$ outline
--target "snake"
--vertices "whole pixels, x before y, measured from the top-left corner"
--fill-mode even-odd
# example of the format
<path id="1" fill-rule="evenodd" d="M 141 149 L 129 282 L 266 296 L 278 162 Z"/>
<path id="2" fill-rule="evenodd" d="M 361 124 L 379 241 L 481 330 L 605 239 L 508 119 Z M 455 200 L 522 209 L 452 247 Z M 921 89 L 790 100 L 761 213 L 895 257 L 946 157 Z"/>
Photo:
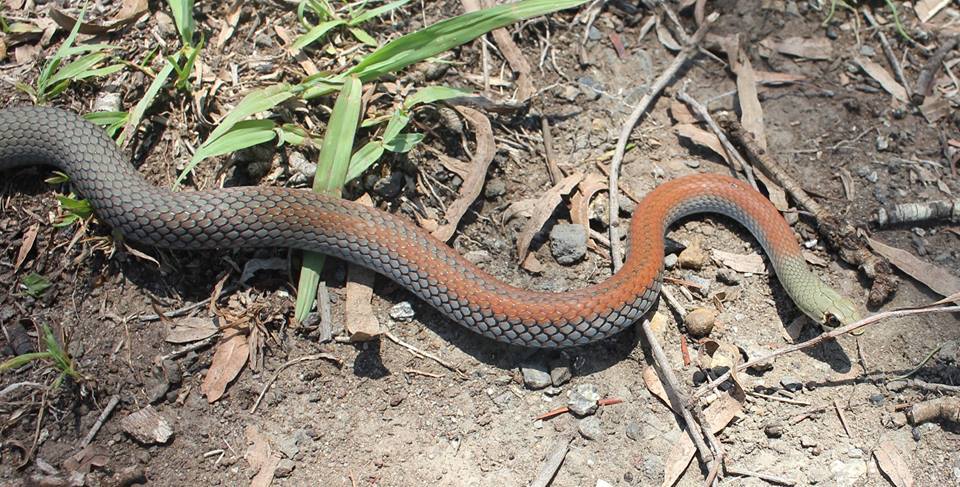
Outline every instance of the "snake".
<path id="1" fill-rule="evenodd" d="M 629 229 L 626 258 L 620 270 L 600 282 L 565 292 L 542 292 L 515 287 L 492 276 L 412 222 L 383 210 L 302 189 L 258 186 L 233 187 L 193 191 L 173 191 L 150 184 L 132 165 L 115 142 L 101 128 L 73 113 L 59 108 L 25 106 L 0 109 L 0 171 L 27 166 L 51 166 L 67 174 L 73 189 L 89 201 L 99 219 L 124 238 L 150 246 L 182 250 L 284 247 L 316 252 L 366 267 L 396 282 L 458 324 L 497 341 L 533 348 L 562 348 L 583 345 L 609 337 L 633 325 L 653 307 L 659 295 L 665 271 L 664 250 L 666 234 L 673 222 L 694 214 L 716 213 L 733 219 L 748 230 L 764 250 L 784 290 L 802 313 L 825 327 L 836 327 L 860 319 L 855 304 L 823 282 L 807 265 L 793 231 L 767 197 L 738 179 L 718 174 L 694 174 L 664 182 L 648 193 L 634 211 Z"/>

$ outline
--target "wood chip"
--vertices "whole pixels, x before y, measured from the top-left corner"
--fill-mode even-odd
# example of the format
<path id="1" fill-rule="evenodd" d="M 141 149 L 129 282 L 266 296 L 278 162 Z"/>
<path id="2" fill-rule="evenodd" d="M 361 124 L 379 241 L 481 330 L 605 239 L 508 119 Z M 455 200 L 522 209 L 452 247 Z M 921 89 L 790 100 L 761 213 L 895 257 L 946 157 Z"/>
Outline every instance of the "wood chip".
<path id="1" fill-rule="evenodd" d="M 946 100 L 935 95 L 925 98 L 923 103 L 920 107 L 921 112 L 928 122 L 934 123 L 950 114 L 951 110 L 950 103 Z"/>
<path id="2" fill-rule="evenodd" d="M 811 38 L 795 37 L 790 37 L 777 41 L 771 38 L 767 38 L 761 41 L 760 45 L 767 48 L 785 55 L 814 60 L 831 60 L 834 58 L 833 47 L 833 43 L 828 39 L 824 37 Z"/>
<path id="3" fill-rule="evenodd" d="M 584 177 L 584 173 L 576 172 L 566 177 L 544 193 L 536 202 L 531 210 L 531 217 L 525 224 L 517 239 L 517 254 L 522 263 L 529 253 L 529 247 L 536 233 L 540 231 L 552 215 L 557 206 L 561 203 L 562 197 L 570 193 L 580 182 Z"/>
<path id="4" fill-rule="evenodd" d="M 256 425 L 248 425 L 245 430 L 245 435 L 248 446 L 244 454 L 244 458 L 250 465 L 252 470 L 256 473 L 250 483 L 250 487 L 270 487 L 278 465 L 281 459 L 279 453 L 273 452 L 273 448 L 267 438 L 261 434 Z"/>
<path id="5" fill-rule="evenodd" d="M 921 22 L 926 23 L 941 10 L 951 3 L 951 0 L 919 0 L 914 7 L 915 13 Z"/>
<path id="6" fill-rule="evenodd" d="M 350 341 L 368 341 L 379 337 L 384 331 L 379 322 L 371 304 L 373 293 L 373 287 L 376 276 L 374 272 L 361 266 L 351 264 L 348 269 L 348 278 L 346 286 L 346 300 L 344 312 L 344 327 L 348 334 Z M 364 206 L 373 206 L 373 202 L 369 194 L 365 194 L 356 201 Z"/>
<path id="7" fill-rule="evenodd" d="M 173 431 L 166 419 L 162 416 L 150 405 L 144 408 L 127 416 L 121 420 L 121 426 L 123 430 L 137 441 L 143 444 L 149 445 L 154 444 L 164 444 L 171 438 Z"/>
<path id="8" fill-rule="evenodd" d="M 743 254 L 732 253 L 716 249 L 712 249 L 711 254 L 714 260 L 740 273 L 766 274 L 766 266 L 762 257 L 759 253 Z"/>
<path id="9" fill-rule="evenodd" d="M 27 258 L 35 243 L 39 228 L 39 223 L 35 223 L 25 232 L 21 246 L 14 264 L 14 273 L 16 273 Z"/>
<path id="10" fill-rule="evenodd" d="M 462 217 L 481 193 L 488 169 L 496 153 L 496 146 L 491 124 L 486 115 L 469 107 L 457 106 L 456 110 L 468 121 L 475 131 L 476 145 L 470 173 L 464 180 L 460 188 L 457 200 L 450 204 L 445 215 L 447 222 L 431 234 L 441 241 L 447 242 L 453 235 Z"/>
<path id="11" fill-rule="evenodd" d="M 878 465 L 880 469 L 895 487 L 912 487 L 914 483 L 912 472 L 898 450 L 894 442 L 890 441 L 883 441 L 873 453 Z"/>
<path id="12" fill-rule="evenodd" d="M 932 290 L 943 296 L 949 296 L 960 291 L 960 279 L 941 267 L 930 264 L 916 257 L 909 252 L 886 244 L 877 240 L 868 237 L 867 241 L 871 249 L 887 259 L 896 267 L 914 279 L 924 284 Z"/>
<path id="13" fill-rule="evenodd" d="M 165 339 L 169 343 L 174 343 L 178 344 L 196 342 L 208 338 L 218 332 L 219 328 L 214 320 L 208 317 L 182 317 L 184 318 L 170 319 L 165 321 L 167 329 Z"/>
<path id="14" fill-rule="evenodd" d="M 907 93 L 903 86 L 897 82 L 891 74 L 884 68 L 880 65 L 868 59 L 861 57 L 855 57 L 854 62 L 869 76 L 879 83 L 883 89 L 892 95 L 899 101 L 904 102 L 908 101 Z"/>
<path id="15" fill-rule="evenodd" d="M 676 40 L 658 16 L 656 20 L 655 29 L 658 39 L 663 46 L 669 50 L 675 52 L 679 51 L 683 48 Z"/>
<path id="16" fill-rule="evenodd" d="M 213 403 L 223 395 L 227 386 L 239 373 L 247 362 L 250 351 L 246 332 L 235 327 L 223 329 L 223 335 L 218 343 L 209 369 L 200 388 L 201 392 L 205 395 L 209 403 Z"/>

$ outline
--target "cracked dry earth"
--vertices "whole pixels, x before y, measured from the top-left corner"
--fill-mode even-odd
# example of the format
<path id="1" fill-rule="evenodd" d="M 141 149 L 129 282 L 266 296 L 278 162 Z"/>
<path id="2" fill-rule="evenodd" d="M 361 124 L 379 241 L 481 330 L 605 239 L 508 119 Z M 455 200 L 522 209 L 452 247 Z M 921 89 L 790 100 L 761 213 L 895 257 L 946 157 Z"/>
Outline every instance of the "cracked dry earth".
<path id="1" fill-rule="evenodd" d="M 0 283 L 7 292 L 0 300 L 2 326 L 48 324 L 68 336 L 67 350 L 90 381 L 44 396 L 36 390 L 0 398 L 4 449 L 0 458 L 0 484 L 15 485 L 48 474 L 40 461 L 63 473 L 111 395 L 120 403 L 92 442 L 104 460 L 86 476 L 87 485 L 110 485 L 125 470 L 143 471 L 149 485 L 247 485 L 257 472 L 249 460 L 251 429 L 267 442 L 281 464 L 272 485 L 484 486 L 529 484 L 557 442 L 571 443 L 551 486 L 659 486 L 683 436 L 672 413 L 644 385 L 649 354 L 634 328 L 594 345 L 547 353 L 502 345 L 459 328 L 406 291 L 380 277 L 374 282 L 373 312 L 396 338 L 456 366 L 458 374 L 387 339 L 354 344 L 323 342 L 291 322 L 298 257 L 279 249 L 248 251 L 169 251 L 133 246 L 158 262 L 150 262 L 121 247 L 109 255 L 96 239 L 71 243 L 76 227 L 58 230 L 48 225 L 58 194 L 42 183 L 45 169 L 6 173 L 0 191 Z M 882 444 L 895 447 L 918 486 L 960 484 L 960 438 L 953 423 L 908 424 L 902 407 L 937 395 L 890 383 L 923 363 L 913 376 L 931 383 L 958 384 L 959 317 L 942 314 L 891 320 L 851 336 L 779 358 L 769 368 L 740 375 L 741 383 L 751 393 L 737 417 L 718 436 L 732 467 L 795 480 L 796 485 L 890 485 L 873 456 Z M 515 238 L 522 230 L 522 218 L 500 224 L 508 204 L 538 196 L 551 185 L 542 157 L 539 115 L 550 118 L 560 167 L 598 174 L 596 162 L 612 149 L 623 121 L 673 55 L 651 33 L 639 38 L 646 12 L 627 13 L 612 7 L 600 14 L 581 51 L 582 27 L 569 11 L 523 27 L 515 39 L 529 61 L 539 60 L 548 24 L 553 61 L 534 68 L 540 93 L 532 113 L 491 116 L 499 148 L 481 196 L 461 224 L 451 246 L 500 279 L 528 289 L 565 291 L 601 281 L 611 273 L 605 249 L 563 266 L 551 255 L 549 229 L 570 219 L 564 204 L 534 241 L 534 252 L 545 268 L 536 276 L 517 265 Z M 896 105 L 884 91 L 857 89 L 847 82 L 849 60 L 860 52 L 856 33 L 837 22 L 833 61 L 804 61 L 747 47 L 754 68 L 805 76 L 805 82 L 760 89 L 768 144 L 794 178 L 844 218 L 891 245 L 910 250 L 925 249 L 924 260 L 960 275 L 960 237 L 946 225 L 885 229 L 871 228 L 870 217 L 881 204 L 946 198 L 939 186 L 914 177 L 920 161 L 938 159 L 938 133 L 958 134 L 953 120 L 934 125 Z M 683 293 L 672 283 L 686 309 L 708 307 L 718 312 L 711 338 L 736 345 L 754 355 L 821 332 L 803 320 L 771 273 L 732 273 L 710 259 L 700 269 L 670 268 L 668 278 L 710 284 L 710 291 Z M 231 290 L 218 306 L 230 313 L 244 313 L 262 327 L 264 348 L 257 369 L 246 367 L 218 402 L 209 404 L 199 389 L 215 354 L 210 346 L 164 361 L 159 358 L 180 347 L 166 342 L 166 325 L 139 317 L 202 302 L 225 275 Z M 669 109 L 672 97 L 664 96 L 634 131 L 637 146 L 627 154 L 620 179 L 630 192 L 642 195 L 665 180 L 702 172 L 726 173 L 722 159 L 674 135 Z M 770 36 L 824 38 L 823 15 L 802 2 L 716 2 L 721 17 L 713 32 L 718 35 L 740 34 L 746 47 Z M 196 141 L 196 127 L 183 123 L 182 104 L 170 100 L 161 109 L 169 124 L 150 124 L 134 157 L 151 182 L 167 186 L 177 172 L 179 139 Z M 669 236 L 686 246 L 744 254 L 761 252 L 746 232 L 725 218 L 705 217 L 679 222 Z M 689 92 L 715 111 L 736 109 L 735 80 L 715 59 L 699 55 L 681 75 L 691 81 Z M 827 282 L 862 304 L 869 283 L 824 247 L 803 215 L 793 226 Z M 703 380 L 696 366 L 702 347 L 686 336 L 695 364 L 683 365 L 680 328 L 664 302 L 658 310 L 669 319 L 655 331 L 682 386 L 691 390 Z M 142 445 L 123 430 L 122 419 L 151 403 L 173 430 L 165 444 Z M 427 150 L 389 161 L 371 184 L 402 171 L 415 182 L 417 163 L 453 188 L 460 184 Z M 582 419 L 565 413 L 545 421 L 533 418 L 567 404 L 570 392 L 591 385 L 601 397 L 622 400 Z M 437 83 L 483 90 L 468 79 L 482 79 L 479 42 L 453 52 L 455 63 Z M 396 26 L 405 32 L 460 11 L 458 2 L 413 3 Z M 332 259 L 322 275 L 330 290 L 334 323 L 344 321 L 346 265 Z M 902 287 L 884 309 L 930 302 L 939 296 L 903 275 Z M 99 82 L 68 90 L 60 104 L 84 111 L 101 88 Z M 37 299 L 17 290 L 25 270 L 46 276 L 53 285 Z M 269 258 L 284 265 L 257 273 L 247 287 L 234 284 L 247 261 Z M 34 250 L 18 274 L 11 264 L 33 225 L 39 226 Z M 116 39 L 148 39 L 160 18 L 153 13 Z M 36 367 L 3 377 L 3 386 L 25 381 L 47 382 L 50 371 Z M 288 9 L 263 4 L 262 20 L 296 27 Z M 705 469 L 694 461 L 676 485 L 702 485 Z M 18 444 L 28 448 L 39 434 L 36 461 L 19 470 Z M 279 370 L 290 359 L 323 352 L 343 362 L 307 361 Z M 5 82 L 0 102 L 5 106 L 29 103 Z M 727 475 L 720 485 L 769 485 L 756 477 Z M 846 199 L 838 171 L 852 173 L 858 197 Z M 379 194 L 379 206 L 413 219 L 410 209 Z M 603 195 L 594 204 L 592 225 L 605 234 Z M 286 60 L 279 46 L 256 37 L 261 54 Z M 468 159 L 459 144 L 429 139 L 425 142 Z M 247 17 L 238 24 L 239 39 L 258 35 Z M 955 194 L 960 188 L 956 177 L 941 171 L 942 183 Z M 107 225 L 93 223 L 86 236 L 110 236 Z M 207 9 L 208 19 L 226 17 L 226 4 Z M 403 198 L 420 198 L 415 184 L 405 183 Z M 624 43 L 622 55 L 610 39 L 615 33 Z M 275 374 L 255 413 L 249 412 Z M 226 62 L 211 50 L 209 63 Z M 396 310 L 408 301 L 413 315 Z M 210 316 L 202 304 L 191 314 Z M 531 387 L 538 369 L 542 388 Z M 491 96 L 509 97 L 495 85 Z M 213 181 L 211 166 L 200 180 Z M 38 67 L 21 73 L 29 81 Z"/>

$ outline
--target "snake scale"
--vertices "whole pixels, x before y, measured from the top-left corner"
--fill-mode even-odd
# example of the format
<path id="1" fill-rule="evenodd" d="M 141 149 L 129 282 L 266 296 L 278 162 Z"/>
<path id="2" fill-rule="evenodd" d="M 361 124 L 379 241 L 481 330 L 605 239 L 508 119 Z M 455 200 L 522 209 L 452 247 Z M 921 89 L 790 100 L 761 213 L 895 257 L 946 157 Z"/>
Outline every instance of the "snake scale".
<path id="1" fill-rule="evenodd" d="M 255 247 L 289 247 L 319 252 L 370 268 L 398 283 L 459 324 L 494 340 L 529 347 L 555 348 L 581 345 L 608 337 L 628 327 L 653 306 L 662 285 L 665 231 L 678 219 L 697 213 L 718 213 L 734 219 L 748 229 L 765 250 L 782 285 L 801 311 L 823 325 L 848 323 L 859 318 L 854 304 L 823 283 L 807 266 L 792 230 L 766 198 L 736 179 L 718 175 L 693 175 L 666 182 L 648 194 L 633 216 L 629 236 L 629 251 L 623 269 L 598 284 L 562 293 L 538 292 L 513 287 L 491 276 L 418 227 L 394 215 L 345 200 L 321 196 L 310 191 L 269 187 L 243 187 L 176 193 L 148 183 L 126 159 L 117 146 L 101 129 L 72 113 L 55 108 L 21 107 L 0 110 L 0 171 L 28 165 L 50 165 L 68 174 L 73 189 L 89 200 L 100 219 L 132 241 L 173 249 L 201 249 Z"/>

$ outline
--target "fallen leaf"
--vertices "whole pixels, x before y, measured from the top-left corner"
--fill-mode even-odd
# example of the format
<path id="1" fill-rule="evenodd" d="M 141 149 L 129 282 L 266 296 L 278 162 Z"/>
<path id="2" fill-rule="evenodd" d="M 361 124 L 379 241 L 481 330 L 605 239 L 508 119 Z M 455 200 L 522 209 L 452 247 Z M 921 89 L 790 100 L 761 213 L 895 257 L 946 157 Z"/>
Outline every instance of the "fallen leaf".
<path id="1" fill-rule="evenodd" d="M 918 0 L 914 7 L 915 12 L 920 22 L 926 23 L 941 10 L 951 3 L 951 0 Z"/>
<path id="2" fill-rule="evenodd" d="M 255 277 L 256 273 L 263 271 L 287 271 L 289 267 L 287 258 L 273 257 L 275 258 L 256 258 L 248 260 L 245 264 L 239 282 L 245 284 Z"/>
<path id="3" fill-rule="evenodd" d="M 63 462 L 63 468 L 69 472 L 79 472 L 85 474 L 90 473 L 92 467 L 100 468 L 106 466 L 109 462 L 110 454 L 109 450 L 99 446 L 93 445 L 89 445 L 80 451 L 71 456 Z"/>
<path id="4" fill-rule="evenodd" d="M 225 19 L 221 22 L 222 26 L 217 36 L 215 43 L 216 49 L 218 50 L 222 49 L 225 44 L 233 35 L 241 15 L 243 2 L 238 0 L 233 3 L 228 12 Z"/>
<path id="5" fill-rule="evenodd" d="M 747 54 L 741 45 L 739 35 L 723 38 L 721 45 L 725 50 L 733 72 L 736 76 L 737 93 L 741 114 L 741 124 L 748 132 L 754 135 L 754 140 L 762 150 L 767 148 L 766 139 L 762 106 L 760 104 L 756 87 L 757 81 L 752 65 Z"/>
<path id="6" fill-rule="evenodd" d="M 16 273 L 25 261 L 33 247 L 39 230 L 39 223 L 35 223 L 25 232 L 21 246 L 14 264 L 14 273 Z"/>
<path id="7" fill-rule="evenodd" d="M 914 483 L 913 475 L 909 467 L 900 454 L 895 444 L 891 441 L 883 441 L 873 453 L 880 469 L 895 487 L 912 487 Z"/>
<path id="8" fill-rule="evenodd" d="M 468 107 L 456 106 L 457 111 L 475 128 L 476 146 L 470 172 L 461 185 L 457 199 L 449 205 L 445 216 L 447 223 L 431 234 L 438 239 L 445 242 L 451 238 L 455 232 L 460 220 L 482 191 L 487 172 L 496 152 L 496 146 L 489 118 L 481 112 Z"/>
<path id="9" fill-rule="evenodd" d="M 868 59 L 861 57 L 855 57 L 854 62 L 858 64 L 865 73 L 879 83 L 883 89 L 892 95 L 898 100 L 902 102 L 907 102 L 908 98 L 904 87 L 896 81 L 892 75 L 884 68 L 878 64 Z"/>
<path id="10" fill-rule="evenodd" d="M 217 345 L 211 364 L 200 388 L 201 392 L 207 397 L 208 403 L 212 403 L 222 397 L 228 384 L 235 379 L 246 363 L 249 356 L 249 346 L 246 331 L 233 327 L 224 330 L 223 335 Z"/>
<path id="11" fill-rule="evenodd" d="M 669 50 L 676 52 L 681 50 L 682 48 L 670 32 L 662 22 L 658 15 L 655 26 L 655 29 L 658 39 L 663 46 Z"/>
<path id="12" fill-rule="evenodd" d="M 591 173 L 587 175 L 579 184 L 575 193 L 571 196 L 570 207 L 571 205 L 570 214 L 571 222 L 575 224 L 579 224 L 589 228 L 590 202 L 597 193 L 608 189 L 607 180 L 600 175 Z"/>
<path id="13" fill-rule="evenodd" d="M 779 41 L 769 38 L 760 41 L 760 45 L 783 54 L 796 57 L 814 60 L 829 60 L 833 59 L 833 45 L 831 41 L 824 37 L 811 38 L 795 37 L 789 37 Z"/>
<path id="14" fill-rule="evenodd" d="M 696 449 L 688 434 L 684 431 L 679 431 L 678 440 L 673 446 L 672 452 L 665 465 L 663 487 L 669 487 L 674 485 L 687 468 L 695 453 Z M 742 413 L 742 403 L 729 394 L 725 394 L 704 409 L 703 413 L 711 431 L 715 434 L 720 432 L 735 417 Z M 675 431 L 680 429 L 676 426 Z"/>
<path id="15" fill-rule="evenodd" d="M 672 99 L 670 105 L 670 113 L 674 120 L 679 124 L 696 124 L 698 121 L 696 117 L 685 104 L 676 99 Z"/>
<path id="16" fill-rule="evenodd" d="M 916 257 L 909 252 L 886 244 L 868 237 L 867 241 L 871 249 L 887 259 L 895 266 L 914 279 L 924 284 L 932 290 L 943 296 L 949 296 L 960 291 L 960 279 L 946 270 L 938 266 L 930 264 Z"/>
<path id="17" fill-rule="evenodd" d="M 521 263 L 527 257 L 530 245 L 536 233 L 540 231 L 552 215 L 557 206 L 561 203 L 563 196 L 569 194 L 579 183 L 584 177 L 583 173 L 575 172 L 566 177 L 544 193 L 536 202 L 531 212 L 531 217 L 524 225 L 523 229 L 517 238 L 517 253 Z"/>
<path id="18" fill-rule="evenodd" d="M 781 212 L 789 211 L 789 203 L 788 203 L 785 190 L 778 184 L 774 182 L 760 171 L 754 171 L 755 178 L 761 182 L 766 187 L 769 199 L 774 206 Z"/>
<path id="19" fill-rule="evenodd" d="M 672 409 L 671 403 L 655 369 L 653 366 L 646 366 L 642 373 L 643 380 L 649 392 L 661 400 L 667 407 Z"/>
<path id="20" fill-rule="evenodd" d="M 87 21 L 81 22 L 79 33 L 87 35 L 101 35 L 116 30 L 133 23 L 149 11 L 147 0 L 124 0 L 120 9 L 114 17 L 109 21 L 103 24 L 98 24 Z M 77 21 L 75 17 L 69 15 L 58 9 L 55 8 L 50 10 L 50 17 L 64 30 L 72 30 Z"/>
<path id="21" fill-rule="evenodd" d="M 773 72 L 768 71 L 754 70 L 756 82 L 765 85 L 780 85 L 789 84 L 806 80 L 806 76 L 787 73 Z"/>
<path id="22" fill-rule="evenodd" d="M 373 287 L 375 280 L 375 273 L 363 267 L 351 264 L 348 268 L 348 278 L 346 286 L 346 301 L 344 311 L 344 326 L 351 341 L 366 341 L 374 339 L 382 334 L 383 330 L 371 305 L 373 294 Z M 360 204 L 367 206 L 373 206 L 373 201 L 367 193 L 356 200 Z"/>
<path id="23" fill-rule="evenodd" d="M 674 126 L 674 131 L 680 136 L 688 139 L 696 144 L 709 149 L 727 161 L 727 155 L 719 139 L 712 133 L 702 129 L 694 125 L 682 123 Z"/>
<path id="24" fill-rule="evenodd" d="M 270 487 L 278 465 L 281 459 L 280 455 L 274 452 L 267 438 L 263 436 L 255 425 L 248 425 L 245 430 L 245 435 L 248 445 L 248 447 L 244 454 L 244 458 L 250 465 L 252 470 L 256 472 L 250 483 L 250 487 Z"/>
<path id="25" fill-rule="evenodd" d="M 714 260 L 740 273 L 766 274 L 766 266 L 761 255 L 757 253 L 745 254 L 740 254 L 732 253 L 712 248 L 711 253 Z"/>
<path id="26" fill-rule="evenodd" d="M 167 320 L 167 333 L 165 339 L 168 343 L 189 343 L 199 341 L 214 335 L 219 329 L 214 319 L 205 317 L 185 317 L 182 318 Z"/>
<path id="27" fill-rule="evenodd" d="M 951 110 L 951 106 L 948 101 L 935 95 L 930 96 L 925 98 L 923 103 L 920 108 L 921 113 L 928 122 L 933 123 L 941 119 L 950 114 Z"/>

